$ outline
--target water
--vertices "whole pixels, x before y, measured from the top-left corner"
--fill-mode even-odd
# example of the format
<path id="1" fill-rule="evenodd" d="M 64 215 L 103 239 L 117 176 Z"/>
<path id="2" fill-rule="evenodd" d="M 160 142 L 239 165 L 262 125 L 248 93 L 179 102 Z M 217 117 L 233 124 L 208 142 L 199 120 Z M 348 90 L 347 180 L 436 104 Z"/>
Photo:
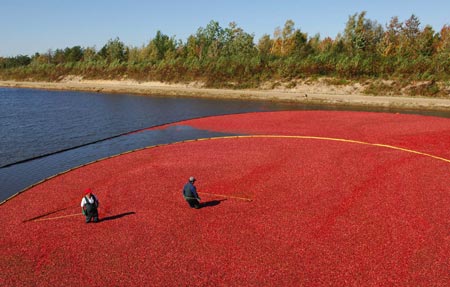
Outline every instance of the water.
<path id="1" fill-rule="evenodd" d="M 48 91 L 21 89 L 0 89 L 0 167 L 26 159 L 81 145 L 131 131 L 171 122 L 203 116 L 252 111 L 264 110 L 267 104 L 261 104 L 255 105 L 249 102 L 235 101 L 220 101 L 180 98 L 147 97 L 126 95 L 116 95 L 89 93 Z"/>
<path id="2" fill-rule="evenodd" d="M 294 104 L 254 101 L 169 97 L 146 97 L 142 96 L 72 92 L 48 91 L 28 89 L 0 88 L 0 202 L 8 197 L 41 180 L 92 161 L 143 147 L 191 139 L 224 135 L 187 127 L 180 129 L 151 130 L 130 134 L 128 132 L 193 118 L 217 115 L 260 111 L 321 109 L 326 110 L 360 110 L 356 108 L 350 108 L 330 106 L 309 106 Z M 450 113 L 440 113 L 427 112 L 428 115 L 450 117 Z M 400 111 L 387 109 L 368 109 L 373 111 L 394 112 Z M 418 113 L 413 111 L 402 111 L 409 113 Z"/>

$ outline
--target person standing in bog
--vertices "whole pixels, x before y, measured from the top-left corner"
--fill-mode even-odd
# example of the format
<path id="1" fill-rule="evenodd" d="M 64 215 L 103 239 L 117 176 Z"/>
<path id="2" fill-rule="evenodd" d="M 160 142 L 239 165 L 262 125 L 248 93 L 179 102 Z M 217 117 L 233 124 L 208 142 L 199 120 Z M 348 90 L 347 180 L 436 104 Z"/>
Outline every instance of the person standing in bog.
<path id="1" fill-rule="evenodd" d="M 81 206 L 83 215 L 85 215 L 86 219 L 86 223 L 87 223 L 91 222 L 91 218 L 95 223 L 99 221 L 98 212 L 99 201 L 98 201 L 97 197 L 93 194 L 91 189 L 89 188 L 84 191 L 84 195 L 81 201 Z"/>

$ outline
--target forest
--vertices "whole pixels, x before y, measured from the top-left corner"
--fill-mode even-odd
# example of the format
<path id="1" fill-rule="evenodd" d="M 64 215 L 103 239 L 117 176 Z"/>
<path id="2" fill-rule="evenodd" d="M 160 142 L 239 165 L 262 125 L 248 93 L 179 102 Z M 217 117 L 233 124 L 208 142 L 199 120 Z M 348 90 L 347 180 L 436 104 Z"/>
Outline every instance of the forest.
<path id="1" fill-rule="evenodd" d="M 448 97 L 450 88 L 450 26 L 446 25 L 436 32 L 430 25 L 422 25 L 418 17 L 414 15 L 403 21 L 393 16 L 388 24 L 382 25 L 366 17 L 366 11 L 348 17 L 344 30 L 334 38 L 309 35 L 297 28 L 292 20 L 287 20 L 282 28 L 276 27 L 272 35 L 266 34 L 256 40 L 253 34 L 248 33 L 233 22 L 222 28 L 217 21 L 212 20 L 205 27 L 201 27 L 184 41 L 169 36 L 160 31 L 145 45 L 138 47 L 128 46 L 118 38 L 109 40 L 102 48 L 76 46 L 53 50 L 28 56 L 0 57 L 0 79 L 22 81 L 58 81 L 71 74 L 87 79 L 112 79 L 116 80 L 131 79 L 138 81 L 159 81 L 172 83 L 201 81 L 206 87 L 243 89 L 260 87 L 263 83 L 280 81 L 295 84 L 295 80 L 327 78 L 333 84 L 347 84 L 351 82 L 371 81 L 365 92 L 372 94 L 387 93 L 401 89 L 414 82 L 425 83 L 409 93 L 437 97 Z"/>

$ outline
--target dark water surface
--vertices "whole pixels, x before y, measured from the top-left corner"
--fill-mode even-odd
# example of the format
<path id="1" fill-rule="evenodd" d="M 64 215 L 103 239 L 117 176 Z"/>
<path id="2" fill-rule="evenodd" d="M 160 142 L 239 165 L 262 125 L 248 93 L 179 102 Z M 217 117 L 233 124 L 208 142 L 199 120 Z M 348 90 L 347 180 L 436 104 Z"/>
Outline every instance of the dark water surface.
<path id="1" fill-rule="evenodd" d="M 225 134 L 199 130 L 188 127 L 146 131 L 130 134 L 128 132 L 193 118 L 217 115 L 261 111 L 292 110 L 361 110 L 357 108 L 351 108 L 328 106 L 315 106 L 295 104 L 254 101 L 170 97 L 155 97 L 77 92 L 48 91 L 28 89 L 0 88 L 0 202 L 8 197 L 41 180 L 80 165 L 127 151 L 154 145 L 205 137 L 221 136 Z M 422 114 L 445 117 L 450 117 L 450 112 L 427 112 Z M 365 111 L 400 112 L 396 110 L 384 109 L 364 109 Z M 416 111 L 401 111 L 407 113 L 419 113 Z"/>
<path id="2" fill-rule="evenodd" d="M 126 95 L 100 94 L 94 93 L 48 91 L 24 89 L 0 89 L 0 167 L 26 159 L 81 145 L 124 133 L 140 129 L 172 122 L 198 117 L 223 114 L 277 109 L 273 104 L 257 103 L 238 101 L 220 101 L 180 98 L 147 97 Z"/>

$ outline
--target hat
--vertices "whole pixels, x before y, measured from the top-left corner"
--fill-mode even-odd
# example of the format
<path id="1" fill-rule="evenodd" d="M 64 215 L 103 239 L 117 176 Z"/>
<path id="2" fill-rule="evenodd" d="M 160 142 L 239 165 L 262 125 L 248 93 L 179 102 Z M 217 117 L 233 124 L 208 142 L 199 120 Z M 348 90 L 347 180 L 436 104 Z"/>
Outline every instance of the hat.
<path id="1" fill-rule="evenodd" d="M 91 188 L 87 188 L 84 192 L 85 195 L 92 193 L 92 192 Z"/>
<path id="2" fill-rule="evenodd" d="M 192 176 L 189 178 L 189 182 L 193 182 L 197 180 Z"/>

